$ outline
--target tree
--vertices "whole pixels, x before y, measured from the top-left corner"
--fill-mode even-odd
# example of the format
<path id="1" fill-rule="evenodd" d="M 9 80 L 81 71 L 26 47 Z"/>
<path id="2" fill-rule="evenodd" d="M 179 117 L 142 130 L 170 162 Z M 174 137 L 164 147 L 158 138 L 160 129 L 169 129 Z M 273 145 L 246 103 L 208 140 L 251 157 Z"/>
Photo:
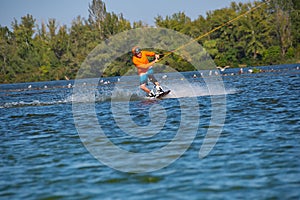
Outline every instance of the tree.
<path id="1" fill-rule="evenodd" d="M 133 28 L 138 28 L 147 27 L 148 25 L 143 23 L 141 20 L 133 23 Z"/>
<path id="2" fill-rule="evenodd" d="M 217 65 L 226 65 L 231 64 L 236 62 L 237 52 L 235 47 L 236 43 L 237 40 L 236 35 L 237 24 L 235 23 L 227 24 L 227 22 L 233 19 L 237 16 L 237 14 L 233 8 L 225 8 L 217 10 L 208 12 L 207 15 L 207 20 L 211 31 L 217 28 L 219 29 L 211 33 L 210 38 L 215 41 L 216 41 L 216 45 L 218 52 L 215 56 L 215 61 Z"/>
<path id="3" fill-rule="evenodd" d="M 131 28 L 129 21 L 125 20 L 123 16 L 124 15 L 121 15 L 119 16 L 112 12 L 113 13 L 107 13 L 105 20 L 103 22 L 103 28 L 104 26 L 103 32 L 104 38 L 108 38 L 114 35 L 123 31 L 128 30 Z"/>
<path id="4" fill-rule="evenodd" d="M 89 10 L 88 8 L 89 14 L 89 16 L 88 21 L 95 31 L 98 37 L 97 38 L 101 40 L 104 38 L 104 24 L 103 24 L 107 16 L 107 13 L 105 3 L 101 0 L 92 0 L 92 4 L 89 4 Z"/>
<path id="5" fill-rule="evenodd" d="M 4 82 L 8 82 L 12 75 L 13 76 L 14 75 L 14 71 L 11 70 L 10 63 L 12 52 L 12 45 L 11 47 L 12 39 L 12 35 L 13 33 L 6 27 L 2 27 L 0 26 L 0 69 L 0 80 L 2 80 Z"/>
<path id="6" fill-rule="evenodd" d="M 191 26 L 191 19 L 187 16 L 186 16 L 184 12 L 178 12 L 180 13 L 176 13 L 171 16 L 166 16 L 166 17 L 164 20 L 162 16 L 159 16 L 155 18 L 155 22 L 156 26 L 164 28 L 172 29 L 179 32 L 184 34 L 188 34 Z"/>
<path id="7" fill-rule="evenodd" d="M 271 47 L 267 49 L 264 53 L 263 58 L 265 63 L 270 64 L 275 64 L 280 60 L 281 52 L 280 46 L 271 46 Z"/>
<path id="8" fill-rule="evenodd" d="M 164 58 L 165 65 L 169 64 L 178 71 L 194 70 L 190 63 L 191 57 L 204 60 L 210 55 L 217 65 L 229 65 L 238 66 L 238 64 L 275 64 L 298 61 L 300 56 L 300 0 L 261 0 L 266 3 L 261 6 L 260 0 L 252 3 L 238 3 L 232 2 L 229 7 L 207 12 L 206 17 L 200 16 L 193 21 L 183 12 L 178 12 L 166 17 L 158 16 L 154 19 L 156 26 L 171 29 L 187 35 L 193 38 L 207 50 L 208 54 L 203 51 L 196 50 L 189 54 L 184 48 Z M 40 26 L 36 25 L 36 20 L 29 14 L 22 17 L 20 23 L 15 19 L 12 23 L 11 31 L 8 27 L 0 27 L 0 83 L 14 82 L 55 80 L 75 77 L 83 62 L 91 51 L 98 45 L 100 45 L 110 37 L 132 28 L 130 23 L 122 14 L 108 13 L 103 0 L 92 0 L 88 7 L 89 15 L 88 20 L 78 16 L 69 28 L 65 25 L 60 26 L 56 19 L 51 19 L 46 23 L 42 22 Z M 99 71 L 99 58 L 105 59 L 110 55 L 109 51 L 94 57 L 92 70 L 86 71 L 85 77 L 98 77 L 102 75 L 114 76 L 126 74 L 132 67 L 130 54 L 121 55 L 106 68 L 105 74 Z M 165 49 L 176 49 L 180 43 L 178 38 L 171 41 L 167 34 L 158 34 L 150 37 L 160 45 L 156 51 L 163 54 Z M 141 21 L 133 22 L 133 28 L 149 27 Z M 161 73 L 168 69 L 161 67 Z M 121 49 L 116 42 L 116 49 Z M 146 35 L 145 42 L 149 39 Z M 238 20 L 230 21 L 238 17 Z"/>
<path id="9" fill-rule="evenodd" d="M 290 15 L 293 8 L 293 4 L 291 0 L 271 0 L 270 5 L 271 13 L 273 13 L 274 21 L 274 26 L 277 38 L 278 39 L 281 50 L 281 55 L 284 57 L 288 49 L 292 44 L 292 28 Z"/>
<path id="10" fill-rule="evenodd" d="M 252 12 L 247 15 L 238 21 L 239 25 L 238 30 L 238 36 L 239 46 L 243 48 L 246 56 L 251 57 L 255 60 L 260 56 L 262 56 L 267 46 L 269 46 L 272 41 L 270 39 L 271 27 L 271 21 L 267 18 L 269 18 L 268 13 L 265 12 L 263 8 L 259 8 Z M 254 4 L 249 3 L 242 6 L 242 11 L 249 10 L 259 5 L 258 2 L 254 2 Z"/>
<path id="11" fill-rule="evenodd" d="M 30 50 L 32 50 L 33 45 L 32 44 L 34 31 L 35 25 L 35 19 L 33 19 L 33 16 L 28 14 L 28 15 L 25 16 L 21 18 L 21 24 L 18 24 L 17 20 L 14 21 L 13 26 L 13 30 L 19 54 L 22 59 L 26 59 L 27 56 Z"/>
<path id="12" fill-rule="evenodd" d="M 77 19 L 72 22 L 72 26 L 70 30 L 70 49 L 72 56 L 71 60 L 69 64 L 72 71 L 77 71 L 81 64 L 88 54 L 92 49 L 87 49 L 88 43 L 89 39 L 90 41 L 89 35 L 89 31 L 88 26 L 84 25 L 84 20 L 79 16 L 78 15 Z"/>
<path id="13" fill-rule="evenodd" d="M 208 20 L 206 20 L 201 14 L 198 18 L 191 22 L 191 26 L 189 34 L 192 38 L 196 38 L 195 39 L 204 34 L 209 32 L 211 29 Z M 207 35 L 206 37 L 201 40 L 199 40 L 197 41 L 202 45 L 205 40 L 209 40 L 211 39 L 210 35 Z"/>
<path id="14" fill-rule="evenodd" d="M 299 49 L 297 50 L 298 54 L 298 58 L 300 55 L 299 51 L 300 49 L 300 15 L 300 1 L 296 0 L 292 0 L 293 4 L 293 9 L 292 9 L 290 17 L 291 17 L 292 33 L 292 42 L 295 49 Z"/>

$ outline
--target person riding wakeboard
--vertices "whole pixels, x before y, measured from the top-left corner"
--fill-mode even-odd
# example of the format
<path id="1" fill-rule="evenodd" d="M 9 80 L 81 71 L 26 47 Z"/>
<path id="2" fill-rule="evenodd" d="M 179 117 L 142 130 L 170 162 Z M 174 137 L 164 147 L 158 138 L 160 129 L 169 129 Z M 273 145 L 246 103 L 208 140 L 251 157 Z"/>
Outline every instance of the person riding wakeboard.
<path id="1" fill-rule="evenodd" d="M 160 95 L 160 94 L 164 92 L 162 88 L 156 78 L 154 77 L 153 72 L 152 66 L 158 61 L 159 57 L 159 55 L 153 52 L 141 50 L 139 47 L 136 46 L 132 48 L 132 51 L 133 55 L 132 60 L 136 68 L 137 68 L 138 74 L 140 78 L 140 88 L 144 91 L 146 92 L 148 97 L 156 97 Z M 148 83 L 148 79 L 150 80 L 149 81 L 153 83 L 155 88 L 156 92 L 155 92 L 147 87 Z M 156 57 L 154 58 L 156 59 L 151 62 L 150 63 L 147 57 Z"/>

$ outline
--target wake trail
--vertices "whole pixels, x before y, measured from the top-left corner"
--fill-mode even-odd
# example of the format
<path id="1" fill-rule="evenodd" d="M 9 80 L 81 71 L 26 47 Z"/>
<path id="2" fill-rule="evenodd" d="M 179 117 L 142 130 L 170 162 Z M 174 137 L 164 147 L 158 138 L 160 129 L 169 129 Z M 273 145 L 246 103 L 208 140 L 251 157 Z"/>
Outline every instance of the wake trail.
<path id="1" fill-rule="evenodd" d="M 216 86 L 212 86 L 208 87 L 204 84 L 199 84 L 201 83 L 195 84 L 184 84 L 176 83 L 172 84 L 165 87 L 171 90 L 171 93 L 164 98 L 177 98 L 192 97 L 209 96 L 222 95 L 233 94 L 237 92 L 236 89 L 231 88 L 227 89 L 223 88 L 225 87 Z"/>

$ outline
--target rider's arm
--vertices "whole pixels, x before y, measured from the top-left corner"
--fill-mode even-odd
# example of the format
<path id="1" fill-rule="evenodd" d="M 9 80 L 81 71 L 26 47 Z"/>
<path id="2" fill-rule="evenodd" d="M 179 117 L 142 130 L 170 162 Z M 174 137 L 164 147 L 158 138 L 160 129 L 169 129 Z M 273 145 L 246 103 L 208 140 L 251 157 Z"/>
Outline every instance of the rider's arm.
<path id="1" fill-rule="evenodd" d="M 155 64 L 158 60 L 158 59 L 153 60 L 155 61 L 149 62 L 151 63 L 137 65 L 138 68 L 141 68 L 146 69 L 150 67 Z"/>
<path id="2" fill-rule="evenodd" d="M 155 60 L 146 64 L 142 63 L 144 62 L 139 62 L 139 60 L 134 59 L 133 61 L 136 66 L 136 67 L 144 69 L 146 69 L 150 67 L 155 64 L 158 60 L 159 59 L 159 55 L 152 52 L 146 52 L 147 57 L 148 56 L 152 56 L 155 57 Z"/>

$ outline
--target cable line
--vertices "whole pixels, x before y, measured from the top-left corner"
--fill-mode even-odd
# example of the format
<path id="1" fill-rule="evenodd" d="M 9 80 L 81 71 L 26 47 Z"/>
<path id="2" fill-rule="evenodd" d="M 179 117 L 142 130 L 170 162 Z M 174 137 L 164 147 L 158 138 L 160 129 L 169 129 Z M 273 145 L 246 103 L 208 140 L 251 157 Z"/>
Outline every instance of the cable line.
<path id="1" fill-rule="evenodd" d="M 220 29 L 225 26 L 230 24 L 235 21 L 236 21 L 242 17 L 245 16 L 261 7 L 266 4 L 270 2 L 272 0 L 268 0 L 256 6 L 236 17 L 224 23 L 208 32 L 200 36 L 185 44 L 170 52 L 167 52 L 162 59 L 158 60 L 160 61 L 167 57 L 173 53 L 196 41 L 198 41 L 203 38 Z"/>

